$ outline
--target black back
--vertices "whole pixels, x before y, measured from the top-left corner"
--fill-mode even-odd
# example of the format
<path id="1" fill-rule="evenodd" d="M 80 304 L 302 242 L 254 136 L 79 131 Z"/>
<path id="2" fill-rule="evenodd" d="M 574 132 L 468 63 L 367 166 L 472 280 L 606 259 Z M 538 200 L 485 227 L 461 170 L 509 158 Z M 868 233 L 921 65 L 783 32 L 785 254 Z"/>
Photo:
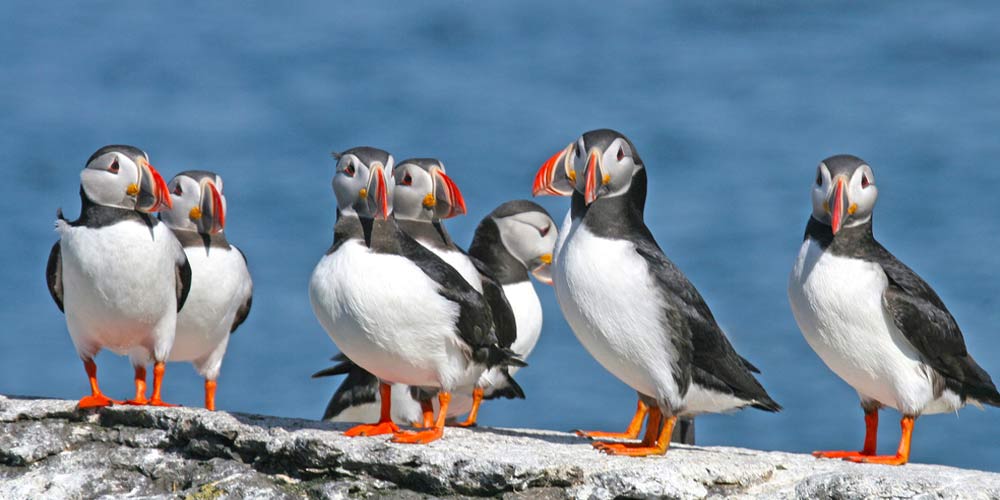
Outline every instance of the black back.
<path id="1" fill-rule="evenodd" d="M 840 256 L 860 259 L 878 264 L 888 277 L 888 285 L 883 294 L 883 305 L 891 316 L 895 325 L 921 355 L 922 360 L 942 376 L 947 387 L 963 399 L 969 398 L 1000 407 L 1000 394 L 989 376 L 968 353 L 963 336 L 957 323 L 935 291 L 921 278 L 874 239 L 872 221 L 852 227 L 844 227 L 834 236 L 830 227 L 810 217 L 804 237 L 814 239 L 825 251 Z"/>
<path id="2" fill-rule="evenodd" d="M 341 353 L 331 359 L 338 362 L 335 366 L 320 371 L 312 375 L 313 378 L 340 375 L 347 375 L 329 401 L 322 419 L 327 420 L 334 418 L 350 407 L 376 402 L 380 383 L 376 377 L 351 361 Z"/>
<path id="3" fill-rule="evenodd" d="M 471 349 L 473 360 L 489 367 L 504 365 L 525 365 L 512 352 L 497 345 L 497 338 L 490 310 L 480 294 L 467 283 L 461 274 L 435 254 L 400 230 L 393 216 L 385 220 L 365 219 L 354 216 L 342 216 L 337 220 L 333 245 L 328 253 L 335 251 L 346 241 L 353 238 L 363 241 L 374 252 L 398 255 L 406 258 L 440 286 L 438 293 L 443 297 L 459 305 L 459 317 L 455 332 Z"/>
<path id="4" fill-rule="evenodd" d="M 573 218 L 581 218 L 590 231 L 599 237 L 628 240 L 635 245 L 637 253 L 645 259 L 664 300 L 664 323 L 671 333 L 671 341 L 679 356 L 678 364 L 671 368 L 679 388 L 685 395 L 691 379 L 701 386 L 753 402 L 755 408 L 778 412 L 781 408 L 767 393 L 752 374 L 760 371 L 735 351 L 700 294 L 681 271 L 668 259 L 656 242 L 643 220 L 643 213 L 647 183 L 644 167 L 635 173 L 629 191 L 619 196 L 597 198 L 588 208 L 579 192 L 573 192 Z"/>

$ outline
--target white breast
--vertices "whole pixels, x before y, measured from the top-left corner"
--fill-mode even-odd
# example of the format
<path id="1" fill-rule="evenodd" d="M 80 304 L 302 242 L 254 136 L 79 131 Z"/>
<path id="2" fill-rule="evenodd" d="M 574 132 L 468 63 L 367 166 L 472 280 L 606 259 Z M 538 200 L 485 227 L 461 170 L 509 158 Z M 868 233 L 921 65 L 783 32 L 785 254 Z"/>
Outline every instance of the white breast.
<path id="1" fill-rule="evenodd" d="M 596 237 L 577 220 L 569 230 L 554 267 L 554 285 L 559 304 L 568 322 L 579 340 L 595 359 L 613 374 L 635 390 L 679 409 L 682 402 L 672 372 L 672 365 L 677 356 L 663 322 L 663 302 L 647 264 L 630 241 Z"/>
<path id="2" fill-rule="evenodd" d="M 57 225 L 61 240 L 64 305 L 69 332 L 80 355 L 90 358 L 103 348 L 131 356 L 133 363 L 148 363 L 152 357 L 164 360 L 173 341 L 176 316 L 175 266 L 181 254 L 181 246 L 164 224 L 157 224 L 152 230 L 131 220 L 100 228 L 73 227 L 61 220 Z"/>
<path id="3" fill-rule="evenodd" d="M 452 267 L 459 272 L 462 276 L 477 292 L 482 293 L 482 283 L 478 271 L 475 266 L 467 255 L 458 251 L 438 248 L 426 245 L 418 240 L 426 248 L 430 250 Z"/>
<path id="4" fill-rule="evenodd" d="M 468 349 L 455 332 L 459 306 L 438 295 L 439 285 L 428 277 L 412 262 L 401 256 L 375 253 L 359 242 L 353 240 L 344 243 L 336 252 L 323 257 L 315 269 L 310 284 L 310 298 L 315 314 L 338 348 L 352 360 L 382 380 L 419 386 L 442 387 L 449 391 L 458 386 L 472 386 L 484 368 L 470 363 Z"/>
<path id="5" fill-rule="evenodd" d="M 213 380 L 217 375 L 237 311 L 250 295 L 252 288 L 251 278 L 243 257 L 235 247 L 221 248 L 187 247 L 185 251 L 192 270 L 192 284 L 185 306 L 178 315 L 176 336 L 170 355 L 170 361 L 195 361 L 200 374 Z"/>
<path id="6" fill-rule="evenodd" d="M 936 402 L 929 368 L 921 362 L 920 355 L 899 330 L 883 306 L 882 299 L 888 280 L 880 266 L 863 260 L 833 255 L 823 251 L 818 243 L 808 238 L 802 246 L 789 280 L 788 293 L 794 316 L 806 340 L 828 367 L 855 389 L 863 399 L 876 401 L 910 415 L 954 410 L 959 399 L 948 391 Z"/>

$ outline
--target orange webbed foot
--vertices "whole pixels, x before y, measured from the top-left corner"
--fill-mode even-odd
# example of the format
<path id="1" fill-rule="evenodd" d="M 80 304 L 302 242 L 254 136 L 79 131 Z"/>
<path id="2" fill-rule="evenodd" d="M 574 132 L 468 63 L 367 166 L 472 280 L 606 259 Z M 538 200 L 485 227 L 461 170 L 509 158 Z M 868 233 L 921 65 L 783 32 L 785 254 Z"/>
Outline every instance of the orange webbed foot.
<path id="1" fill-rule="evenodd" d="M 664 455 L 667 448 L 658 446 L 646 446 L 639 443 L 613 443 L 610 445 L 599 448 L 601 452 L 611 455 L 622 456 L 632 456 L 641 457 L 655 455 Z"/>
<path id="2" fill-rule="evenodd" d="M 86 409 L 107 407 L 116 404 L 123 404 L 119 401 L 113 400 L 102 394 L 96 394 L 87 396 L 80 399 L 77 405 L 77 409 Z"/>
<path id="3" fill-rule="evenodd" d="M 395 434 L 400 432 L 399 427 L 391 421 L 384 421 L 372 424 L 361 424 L 348 429 L 344 434 L 349 437 L 360 437 L 381 435 L 390 434 Z"/>
<path id="4" fill-rule="evenodd" d="M 867 453 L 863 451 L 815 451 L 811 453 L 816 458 L 839 459 L 844 459 L 862 457 L 871 456 L 875 453 Z"/>
<path id="5" fill-rule="evenodd" d="M 182 405 L 168 403 L 163 401 L 159 399 L 154 398 L 149 400 L 146 404 L 147 406 L 168 407 L 178 407 Z"/>
<path id="6" fill-rule="evenodd" d="M 634 433 L 629 431 L 623 432 L 586 431 L 584 430 L 575 430 L 573 431 L 577 436 L 592 439 L 636 439 L 638 436 L 638 429 Z"/>
<path id="7" fill-rule="evenodd" d="M 124 402 L 125 405 L 140 406 L 144 406 L 149 404 L 149 400 L 144 397 L 140 399 L 133 398 Z"/>
<path id="8" fill-rule="evenodd" d="M 394 434 L 391 442 L 410 444 L 426 444 L 438 440 L 443 436 L 443 428 L 433 428 L 431 429 L 417 432 L 405 431 Z"/>
<path id="9" fill-rule="evenodd" d="M 889 455 L 883 456 L 874 455 L 870 456 L 844 457 L 845 460 L 857 463 L 867 463 L 874 464 L 893 465 L 897 466 L 906 464 L 908 461 L 908 457 L 897 455 Z"/>
<path id="10" fill-rule="evenodd" d="M 477 426 L 477 422 L 473 421 L 466 420 L 466 421 L 447 424 L 448 426 L 453 427 L 469 428 Z"/>

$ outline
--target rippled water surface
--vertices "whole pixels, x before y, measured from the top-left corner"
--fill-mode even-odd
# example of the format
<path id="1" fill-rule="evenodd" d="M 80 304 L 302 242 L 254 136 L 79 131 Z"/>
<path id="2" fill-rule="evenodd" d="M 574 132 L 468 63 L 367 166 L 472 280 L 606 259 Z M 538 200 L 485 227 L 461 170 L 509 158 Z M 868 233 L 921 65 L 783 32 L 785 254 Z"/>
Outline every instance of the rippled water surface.
<path id="1" fill-rule="evenodd" d="M 873 164 L 880 187 L 876 237 L 935 286 L 963 328 L 970 350 L 987 370 L 1000 378 L 1000 261 L 997 210 L 1000 104 L 1000 6 L 987 2 L 961 4 L 736 2 L 584 5 L 569 2 L 443 3 L 396 4 L 309 2 L 275 5 L 203 6 L 18 2 L 0 4 L 0 147 L 3 178 L 0 310 L 0 392 L 78 398 L 88 386 L 60 314 L 47 294 L 43 277 L 56 207 L 77 216 L 78 171 L 97 146 L 123 142 L 143 147 L 165 176 L 190 168 L 214 169 L 224 176 L 230 211 L 226 233 L 248 255 L 256 286 L 253 314 L 231 342 L 218 389 L 221 409 L 317 418 L 337 381 L 309 379 L 336 350 L 311 313 L 306 289 L 311 270 L 331 241 L 334 213 L 329 152 L 363 144 L 381 146 L 397 156 L 440 156 L 465 194 L 470 214 L 448 222 L 455 239 L 466 245 L 478 220 L 503 200 L 528 197 L 535 168 L 585 130 L 610 126 L 630 135 L 652 177 L 646 219 L 664 250 L 698 286 L 739 351 L 763 369 L 763 384 L 787 410 L 775 416 L 753 410 L 698 419 L 698 442 L 794 451 L 860 447 L 864 427 L 855 393 L 820 362 L 797 332 L 784 289 L 809 211 L 809 188 L 818 160 L 840 151 L 858 154 Z M 543 338 L 519 379 L 529 400 L 491 403 L 481 412 L 483 425 L 619 429 L 634 409 L 634 393 L 601 368 L 579 345 L 561 316 L 550 289 L 542 289 L 546 320 Z M 1000 409 L 967 409 L 959 415 L 928 416 L 917 422 L 912 460 L 1000 470 Z M 166 398 L 187 405 L 200 404 L 202 384 L 188 364 L 168 369 Z M 115 397 L 131 394 L 131 370 L 125 359 L 108 354 L 98 357 L 102 386 Z M 881 452 L 894 449 L 899 434 L 896 413 L 884 412 Z M 566 211 L 565 199 L 543 199 L 558 221 Z"/>

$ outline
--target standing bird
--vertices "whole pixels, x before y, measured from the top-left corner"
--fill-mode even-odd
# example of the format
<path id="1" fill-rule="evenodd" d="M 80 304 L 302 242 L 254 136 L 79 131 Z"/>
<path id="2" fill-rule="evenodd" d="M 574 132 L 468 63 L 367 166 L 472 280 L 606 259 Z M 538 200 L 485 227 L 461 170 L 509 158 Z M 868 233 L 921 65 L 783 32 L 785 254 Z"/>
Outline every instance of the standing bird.
<path id="1" fill-rule="evenodd" d="M 161 400 L 161 391 L 166 359 L 174 339 L 177 314 L 183 307 L 191 284 L 191 271 L 183 250 L 169 229 L 150 214 L 171 207 L 169 191 L 162 177 L 149 163 L 146 153 L 132 146 L 112 145 L 100 148 L 88 160 L 81 174 L 81 215 L 76 221 L 67 221 L 59 210 L 56 227 L 61 239 L 52 247 L 47 266 L 47 279 L 49 290 L 57 306 L 65 313 L 68 330 L 89 378 L 92 393 L 79 401 L 77 408 L 102 407 L 117 403 L 101 393 L 97 381 L 94 357 L 103 348 L 129 357 L 135 370 L 136 397 L 127 403 L 171 406 Z M 154 361 L 153 398 L 146 400 L 146 365 Z"/>
<path id="2" fill-rule="evenodd" d="M 334 229 L 334 243 L 314 271 L 310 284 L 310 299 L 316 316 L 339 349 L 350 359 L 380 379 L 381 412 L 378 423 L 359 425 L 348 430 L 347 436 L 370 435 L 393 433 L 395 442 L 426 443 L 442 437 L 451 391 L 473 386 L 484 370 L 494 366 L 522 364 L 511 352 L 498 346 L 489 310 L 479 294 L 449 265 L 401 231 L 392 216 L 392 195 L 386 172 L 392 170 L 393 158 L 386 151 L 361 146 L 334 156 L 339 160 L 333 182 L 338 205 L 338 219 Z M 419 432 L 401 432 L 391 418 L 391 382 L 438 390 L 439 412 L 432 428 Z"/>
<path id="3" fill-rule="evenodd" d="M 214 411 L 217 380 L 230 335 L 246 320 L 251 307 L 253 286 L 244 254 L 236 247 L 228 242 L 224 232 L 227 205 L 221 177 L 212 172 L 193 170 L 177 174 L 168 185 L 172 200 L 172 208 L 161 212 L 159 217 L 172 231 L 183 247 L 191 267 L 193 280 L 185 309 L 178 314 L 175 340 L 169 357 L 169 361 L 191 361 L 199 374 L 205 378 L 205 408 Z"/>
<path id="4" fill-rule="evenodd" d="M 549 266 L 557 233 L 552 220 L 541 206 L 529 201 L 510 201 L 501 205 L 483 219 L 477 228 L 469 252 L 484 277 L 488 275 L 487 290 L 492 282 L 497 284 L 503 300 L 487 297 L 493 315 L 512 316 L 516 329 L 500 323 L 497 329 L 515 337 L 499 343 L 509 345 L 512 351 L 525 360 L 539 340 L 542 324 L 541 304 L 529 279 L 529 273 L 544 283 L 551 284 Z M 357 421 L 374 417 L 378 400 L 377 379 L 342 356 L 334 358 L 338 364 L 313 376 L 347 375 L 331 399 L 323 418 L 336 421 Z M 524 397 L 523 391 L 512 377 L 519 367 L 514 366 L 488 369 L 480 378 L 472 399 L 455 394 L 448 413 L 449 418 L 470 412 L 470 417 L 462 424 L 474 423 L 479 405 L 483 399 Z M 405 385 L 394 385 L 392 389 L 393 420 L 397 422 L 419 422 L 421 418 L 420 394 Z M 403 201 L 399 195 L 403 188 L 398 184 L 394 190 L 394 213 L 401 209 L 396 203 Z M 498 304 L 508 308 L 509 313 L 504 313 Z"/>
<path id="5" fill-rule="evenodd" d="M 631 141 L 616 131 L 604 129 L 588 132 L 547 161 L 536 177 L 535 192 L 563 193 L 554 171 L 561 168 L 573 185 L 571 222 L 553 266 L 554 285 L 560 307 L 578 339 L 599 363 L 638 392 L 649 409 L 645 435 L 641 443 L 594 443 L 595 447 L 608 454 L 642 456 L 666 453 L 677 416 L 724 412 L 750 406 L 769 411 L 781 410 L 752 375 L 759 370 L 736 353 L 698 292 L 658 246 L 643 219 L 647 182 L 644 165 Z"/>
<path id="6" fill-rule="evenodd" d="M 921 415 L 956 411 L 967 403 L 1000 406 L 1000 395 L 989 376 L 968 353 L 959 326 L 933 289 L 873 238 L 872 215 L 878 193 L 872 169 L 863 159 L 849 155 L 836 155 L 820 162 L 812 192 L 813 210 L 806 227 L 805 236 L 789 280 L 788 293 L 793 314 L 807 342 L 830 369 L 857 390 L 865 413 L 866 435 L 862 451 L 818 451 L 814 456 L 861 462 L 900 465 L 908 462 L 914 421 Z M 902 435 L 896 455 L 876 456 L 878 409 L 887 406 L 902 412 Z"/>

